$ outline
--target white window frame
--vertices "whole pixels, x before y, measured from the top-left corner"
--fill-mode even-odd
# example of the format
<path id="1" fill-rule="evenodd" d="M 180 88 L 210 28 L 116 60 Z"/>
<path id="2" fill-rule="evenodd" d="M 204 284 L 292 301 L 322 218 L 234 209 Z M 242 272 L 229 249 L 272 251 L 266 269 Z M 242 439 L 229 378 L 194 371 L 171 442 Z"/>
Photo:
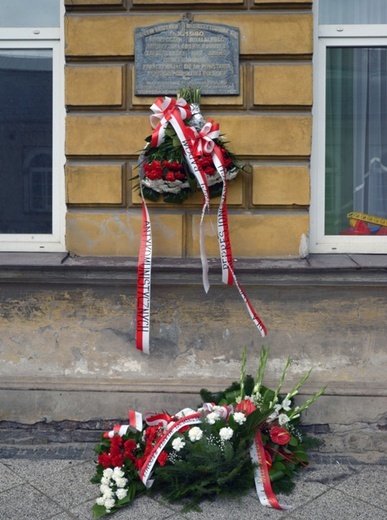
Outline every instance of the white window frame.
<path id="1" fill-rule="evenodd" d="M 314 75 L 313 134 L 311 164 L 311 192 L 309 249 L 311 253 L 387 254 L 387 236 L 325 235 L 325 149 L 326 79 L 326 51 L 327 47 L 337 46 L 341 47 L 350 46 L 366 47 L 377 46 L 387 46 L 387 25 L 318 25 L 318 3 L 314 2 L 315 35 L 313 64 Z"/>
<path id="2" fill-rule="evenodd" d="M 65 241 L 65 215 L 66 211 L 64 167 L 65 163 L 65 111 L 64 88 L 64 6 L 62 1 L 60 17 L 61 23 L 60 28 L 14 28 L 0 29 L 0 48 L 5 49 L 9 48 L 18 49 L 50 49 L 53 54 L 53 122 L 52 175 L 53 187 L 52 196 L 52 234 L 0 234 L 0 251 L 7 252 L 66 252 Z"/>

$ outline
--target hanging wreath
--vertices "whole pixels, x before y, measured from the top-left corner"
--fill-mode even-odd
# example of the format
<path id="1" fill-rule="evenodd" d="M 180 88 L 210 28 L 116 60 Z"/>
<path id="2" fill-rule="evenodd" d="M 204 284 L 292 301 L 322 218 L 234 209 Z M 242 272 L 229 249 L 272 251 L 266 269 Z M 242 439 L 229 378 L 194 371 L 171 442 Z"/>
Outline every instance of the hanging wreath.
<path id="1" fill-rule="evenodd" d="M 165 115 L 165 111 L 171 112 L 178 107 L 183 124 L 182 131 L 191 148 L 197 165 L 204 172 L 210 198 L 222 195 L 223 181 L 218 168 L 214 161 L 214 148 L 218 153 L 220 161 L 224 169 L 227 182 L 236 178 L 239 171 L 244 169 L 235 155 L 228 150 L 226 141 L 219 133 L 219 126 L 211 121 L 206 122 L 200 111 L 200 89 L 190 87 L 181 89 L 176 100 L 166 97 L 163 101 L 160 97 L 151 108 L 155 113 L 150 122 L 155 130 L 159 124 L 160 109 Z M 161 127 L 162 138 L 158 140 L 152 135 L 145 139 L 147 143 L 139 158 L 139 176 L 143 195 L 147 200 L 156 201 L 162 196 L 164 202 L 175 203 L 181 203 L 200 188 L 187 159 L 185 150 L 175 128 L 168 119 L 161 121 Z"/>

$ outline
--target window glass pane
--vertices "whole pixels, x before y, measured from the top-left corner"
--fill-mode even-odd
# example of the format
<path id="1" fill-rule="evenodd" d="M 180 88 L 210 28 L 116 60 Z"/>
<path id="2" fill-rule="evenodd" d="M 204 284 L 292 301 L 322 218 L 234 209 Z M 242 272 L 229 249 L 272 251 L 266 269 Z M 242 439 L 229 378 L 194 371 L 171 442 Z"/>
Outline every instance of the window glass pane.
<path id="1" fill-rule="evenodd" d="M 377 219 L 387 219 L 387 48 L 343 48 L 333 47 L 327 49 L 326 116 L 326 174 L 325 197 L 325 231 L 327 235 L 346 234 L 385 234 Z M 374 223 L 359 224 L 354 228 L 355 222 L 347 220 L 349 212 L 360 212 L 369 216 Z"/>
<path id="2" fill-rule="evenodd" d="M 60 23 L 60 0 L 0 0 L 0 27 L 59 27 Z"/>
<path id="3" fill-rule="evenodd" d="M 319 24 L 387 24 L 387 4 L 386 0 L 319 0 Z"/>
<path id="4" fill-rule="evenodd" d="M 0 233 L 32 234 L 37 233 L 52 233 L 52 67 L 52 51 L 44 49 L 8 49 L 0 51 L 0 187 Z"/>

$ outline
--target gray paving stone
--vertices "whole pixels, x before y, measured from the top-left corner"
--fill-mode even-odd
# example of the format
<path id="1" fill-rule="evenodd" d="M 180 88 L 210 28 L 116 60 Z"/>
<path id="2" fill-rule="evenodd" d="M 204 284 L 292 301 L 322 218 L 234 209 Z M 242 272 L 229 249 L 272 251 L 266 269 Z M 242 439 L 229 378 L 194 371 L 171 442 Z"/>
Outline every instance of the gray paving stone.
<path id="1" fill-rule="evenodd" d="M 23 481 L 12 469 L 8 467 L 4 464 L 0 462 L 0 492 L 4 491 L 22 483 Z"/>
<path id="2" fill-rule="evenodd" d="M 65 510 L 81 504 L 88 500 L 95 497 L 98 493 L 98 487 L 94 484 L 89 483 L 94 471 L 94 467 L 92 462 L 86 462 L 84 463 L 69 467 L 58 472 L 48 475 L 47 478 L 37 478 L 31 479 L 35 488 L 50 497 L 61 505 Z"/>
<path id="3" fill-rule="evenodd" d="M 307 467 L 300 478 L 310 483 L 317 482 L 330 486 L 335 486 L 340 482 L 349 478 L 362 468 L 363 466 L 358 465 L 358 466 L 336 463 L 330 464 L 320 464 L 314 463 Z"/>
<path id="4" fill-rule="evenodd" d="M 333 489 L 331 489 L 308 504 L 295 510 L 289 514 L 289 520 L 316 520 L 386 520 L 386 513 L 368 503 L 363 502 Z"/>
<path id="5" fill-rule="evenodd" d="M 31 481 L 46 479 L 51 474 L 56 473 L 83 463 L 82 461 L 66 460 L 30 460 L 27 464 L 25 460 L 17 459 L 2 459 L 0 462 L 10 471 L 15 475 Z"/>
<path id="6" fill-rule="evenodd" d="M 50 520 L 74 520 L 74 516 L 68 514 L 64 512 L 58 515 L 53 516 Z"/>
<path id="7" fill-rule="evenodd" d="M 133 501 L 133 503 L 126 507 L 118 511 L 112 516 L 112 520 L 124 520 L 137 518 L 143 520 L 166 520 L 170 518 L 177 518 L 176 513 L 173 509 L 171 509 L 147 496 L 142 496 Z M 93 520 L 92 509 L 95 502 L 95 499 L 73 508 L 70 508 L 70 512 L 79 520 Z"/>
<path id="8" fill-rule="evenodd" d="M 27 484 L 23 484 L 12 488 L 0 493 L 0 510 L 1 514 L 0 518 L 3 520 L 42 520 L 51 519 L 57 513 L 63 512 L 63 509 L 57 503 Z"/>
<path id="9" fill-rule="evenodd" d="M 279 502 L 294 506 L 290 511 L 279 511 L 261 506 L 254 488 L 248 495 L 236 500 L 219 499 L 202 503 L 202 513 L 195 512 L 182 513 L 182 504 L 169 504 L 159 495 L 144 496 L 137 499 L 130 505 L 112 516 L 112 520 L 132 520 L 136 518 L 147 520 L 250 520 L 254 518 L 265 520 L 285 519 L 290 520 L 385 520 L 387 516 L 387 507 L 385 503 L 385 485 L 387 465 L 377 464 L 356 464 L 351 460 L 338 457 L 328 463 L 314 461 L 310 466 L 300 473 L 294 492 L 288 496 L 278 495 Z M 0 460 L 0 520 L 93 520 L 92 507 L 98 495 L 98 486 L 90 483 L 95 467 L 92 459 L 63 458 L 63 448 L 59 458 L 55 458 L 55 451 L 50 450 L 41 458 L 37 455 L 45 452 L 33 450 L 30 460 L 26 451 L 20 458 L 8 457 Z"/>
<path id="10" fill-rule="evenodd" d="M 385 511 L 385 518 L 387 518 L 386 487 L 387 471 L 387 466 L 383 466 L 381 467 L 363 467 L 349 478 L 337 485 L 336 489 L 356 498 L 376 506 Z"/>

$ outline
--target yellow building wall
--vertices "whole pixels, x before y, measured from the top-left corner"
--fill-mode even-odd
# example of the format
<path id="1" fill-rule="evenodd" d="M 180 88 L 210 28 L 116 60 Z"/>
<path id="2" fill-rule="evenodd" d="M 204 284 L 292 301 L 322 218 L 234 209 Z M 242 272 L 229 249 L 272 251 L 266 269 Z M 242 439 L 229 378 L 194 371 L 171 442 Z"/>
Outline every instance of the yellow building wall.
<path id="1" fill-rule="evenodd" d="M 204 118 L 217 120 L 232 152 L 251 165 L 250 172 L 241 174 L 229 185 L 228 206 L 233 253 L 235 257 L 298 257 L 301 238 L 309 229 L 309 160 L 311 147 L 312 63 L 312 24 L 311 2 L 303 0 L 198 0 L 194 2 L 186 0 L 66 0 L 65 36 L 66 72 L 65 95 L 67 110 L 66 133 L 66 200 L 68 209 L 66 231 L 67 249 L 76 255 L 115 256 L 137 256 L 141 221 L 141 200 L 135 188 L 136 162 L 145 139 L 151 132 L 149 116 L 154 97 L 134 95 L 134 32 L 136 28 L 179 20 L 188 12 L 194 21 L 234 26 L 240 30 L 240 94 L 235 96 L 203 97 L 201 105 Z M 199 193 L 182 204 L 149 203 L 153 232 L 153 255 L 161 257 L 195 257 L 199 255 L 198 234 L 202 197 Z M 206 246 L 208 256 L 218 256 L 218 248 L 214 230 L 219 199 L 212 199 L 212 214 L 206 223 Z"/>

